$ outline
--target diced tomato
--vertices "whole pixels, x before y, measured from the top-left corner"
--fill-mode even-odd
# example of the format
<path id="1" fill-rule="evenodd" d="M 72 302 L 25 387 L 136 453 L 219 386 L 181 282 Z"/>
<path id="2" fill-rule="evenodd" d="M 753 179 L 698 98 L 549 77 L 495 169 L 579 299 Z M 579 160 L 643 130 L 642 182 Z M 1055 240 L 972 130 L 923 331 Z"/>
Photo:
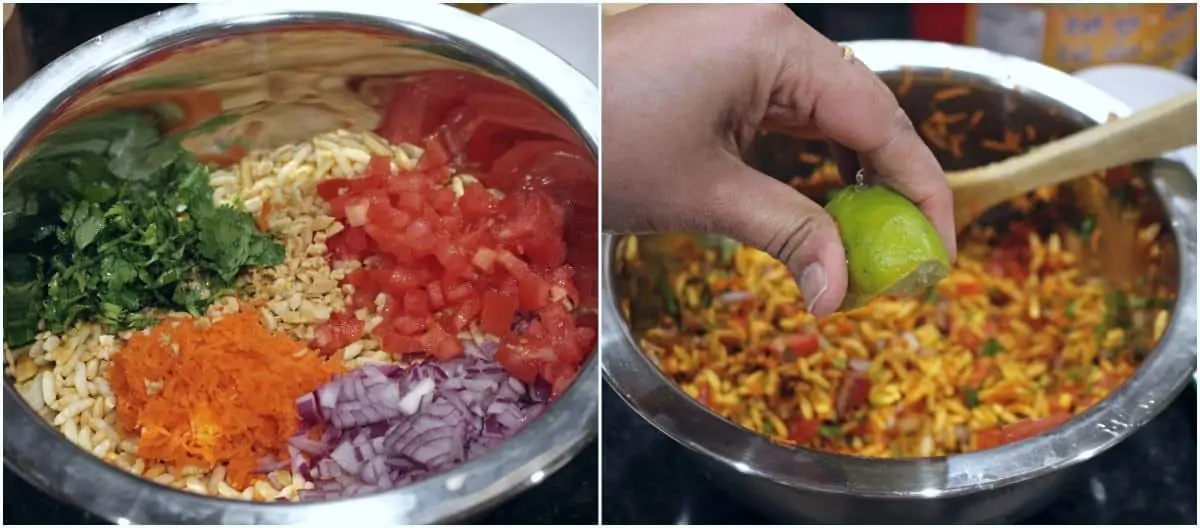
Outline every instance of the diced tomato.
<path id="1" fill-rule="evenodd" d="M 365 174 L 365 178 L 386 178 L 392 174 L 391 164 L 392 160 L 390 156 L 378 155 L 373 155 L 368 164 Z"/>
<path id="2" fill-rule="evenodd" d="M 558 361 L 552 361 L 543 364 L 540 370 L 541 377 L 551 384 L 551 396 L 557 396 L 564 392 L 574 380 L 578 371 L 578 367 L 572 364 Z"/>
<path id="3" fill-rule="evenodd" d="M 503 338 L 509 334 L 514 315 L 518 307 L 518 300 L 512 296 L 507 296 L 495 291 L 488 291 L 484 293 L 482 313 L 481 327 L 485 332 Z"/>
<path id="4" fill-rule="evenodd" d="M 466 275 L 471 263 L 467 256 L 463 254 L 457 246 L 451 242 L 445 242 L 434 249 L 435 256 L 441 265 L 445 268 L 445 272 L 448 277 L 462 277 Z"/>
<path id="5" fill-rule="evenodd" d="M 525 383 L 533 383 L 539 374 L 539 366 L 535 359 L 524 347 L 505 342 L 500 345 L 494 358 L 510 374 Z"/>
<path id="6" fill-rule="evenodd" d="M 575 330 L 575 339 L 576 345 L 581 352 L 585 355 L 595 347 L 597 335 L 596 326 L 577 326 Z"/>
<path id="7" fill-rule="evenodd" d="M 436 135 L 431 135 L 424 140 L 424 151 L 421 156 L 416 167 L 417 171 L 426 171 L 446 166 L 451 160 L 451 155 L 442 139 Z"/>
<path id="8" fill-rule="evenodd" d="M 472 322 L 476 320 L 480 316 L 482 309 L 482 303 L 479 298 L 474 297 L 470 297 L 461 302 L 456 308 L 449 322 L 446 326 L 456 331 L 462 331 L 468 328 Z"/>
<path id="9" fill-rule="evenodd" d="M 866 374 L 858 371 L 850 371 L 843 380 L 835 404 L 835 408 L 839 417 L 843 417 L 848 413 L 853 411 L 865 403 L 866 403 L 870 389 L 870 381 Z"/>
<path id="10" fill-rule="evenodd" d="M 327 322 L 317 328 L 313 339 L 310 345 L 317 350 L 327 354 L 333 353 L 358 340 L 362 335 L 365 323 L 348 313 L 336 313 Z"/>
<path id="11" fill-rule="evenodd" d="M 518 295 L 520 307 L 527 310 L 535 310 L 544 307 L 552 302 L 551 295 L 551 283 L 537 278 L 529 278 L 524 280 L 518 280 Z"/>
<path id="12" fill-rule="evenodd" d="M 423 317 L 417 317 L 405 315 L 398 315 L 390 319 L 391 326 L 401 335 L 417 335 L 426 331 L 430 325 L 427 322 L 427 318 Z"/>
<path id="13" fill-rule="evenodd" d="M 1005 443 L 1011 443 L 1030 438 L 1047 432 L 1063 424 L 1071 418 L 1070 413 L 1056 413 L 1040 419 L 1024 419 L 1002 427 Z"/>
<path id="14" fill-rule="evenodd" d="M 975 449 L 982 450 L 997 447 L 1004 443 L 1004 435 L 1000 428 L 990 428 L 975 432 Z"/>
<path id="15" fill-rule="evenodd" d="M 819 348 L 819 339 L 816 335 L 810 334 L 794 334 L 789 336 L 785 340 L 785 345 L 790 350 L 798 357 L 807 357 L 816 352 Z"/>
<path id="16" fill-rule="evenodd" d="M 360 260 L 366 253 L 370 244 L 365 231 L 361 228 L 350 228 L 344 229 L 325 240 L 327 252 L 333 261 L 348 260 Z"/>
<path id="17" fill-rule="evenodd" d="M 464 185 L 463 194 L 458 201 L 458 205 L 465 219 L 469 222 L 476 222 L 483 219 L 492 217 L 496 213 L 497 207 L 496 208 L 497 201 L 494 195 L 481 185 L 476 184 Z"/>
<path id="18" fill-rule="evenodd" d="M 446 302 L 450 304 L 457 304 L 475 295 L 475 291 L 474 287 L 470 281 L 460 280 L 452 280 L 444 277 L 442 286 Z"/>
<path id="19" fill-rule="evenodd" d="M 1038 419 L 1025 419 L 997 428 L 981 430 L 975 433 L 976 449 L 983 450 L 1021 441 L 1047 432 L 1061 425 L 1070 419 L 1072 415 L 1066 412 L 1055 412 L 1044 418 Z"/>
<path id="20" fill-rule="evenodd" d="M 449 333 L 439 325 L 434 324 L 430 326 L 421 339 L 421 343 L 427 353 L 436 358 L 442 360 L 446 360 L 461 356 L 464 352 L 464 347 L 457 337 Z"/>
<path id="21" fill-rule="evenodd" d="M 398 266 L 382 267 L 371 268 L 369 272 L 371 278 L 380 290 L 388 293 L 394 297 L 401 298 L 409 291 L 419 287 L 429 280 L 428 274 L 422 274 L 418 268 L 402 267 Z M 438 308 L 437 303 L 434 303 L 433 309 Z"/>
<path id="22" fill-rule="evenodd" d="M 806 444 L 814 438 L 819 431 L 820 425 L 820 421 L 815 419 L 806 419 L 801 416 L 797 416 L 789 422 L 788 438 L 792 441 L 801 444 Z"/>
<path id="23" fill-rule="evenodd" d="M 432 314 L 430 308 L 428 295 L 423 290 L 415 289 L 405 293 L 403 299 L 404 313 L 410 316 L 417 317 L 426 317 Z"/>
<path id="24" fill-rule="evenodd" d="M 426 286 L 426 290 L 429 296 L 431 303 L 431 307 L 436 310 L 441 309 L 446 303 L 446 302 L 441 285 L 437 282 L 432 282 Z"/>
<path id="25" fill-rule="evenodd" d="M 372 330 L 386 351 L 397 354 L 424 351 L 436 358 L 458 357 L 463 351 L 456 335 L 474 325 L 503 339 L 496 360 L 513 375 L 529 383 L 540 375 L 556 393 L 566 389 L 595 344 L 598 322 L 593 310 L 574 315 L 563 305 L 578 306 L 595 298 L 596 165 L 569 126 L 533 98 L 515 87 L 477 74 L 446 70 L 406 75 L 388 87 L 388 80 L 371 85 L 368 91 L 389 90 L 392 96 L 379 133 L 390 141 L 421 144 L 425 149 L 415 170 L 393 173 L 390 157 L 373 157 L 361 177 L 321 183 L 317 192 L 329 204 L 330 214 L 348 227 L 327 242 L 331 258 L 350 258 L 366 262 L 366 269 L 352 272 L 344 282 L 355 287 L 348 306 L 373 311 L 385 321 Z M 459 197 L 448 184 L 450 176 L 466 165 L 484 184 L 465 184 Z M 488 187 L 500 187 L 506 198 L 498 199 Z M 518 318 L 520 332 L 511 332 Z"/>
<path id="26" fill-rule="evenodd" d="M 317 185 L 316 190 L 318 196 L 327 201 L 337 197 L 343 192 L 349 190 L 350 186 L 350 181 L 346 179 L 330 179 L 321 182 Z"/>
<path id="27" fill-rule="evenodd" d="M 961 282 L 956 285 L 956 292 L 960 295 L 974 295 L 984 293 L 985 289 L 981 283 L 975 282 Z"/>

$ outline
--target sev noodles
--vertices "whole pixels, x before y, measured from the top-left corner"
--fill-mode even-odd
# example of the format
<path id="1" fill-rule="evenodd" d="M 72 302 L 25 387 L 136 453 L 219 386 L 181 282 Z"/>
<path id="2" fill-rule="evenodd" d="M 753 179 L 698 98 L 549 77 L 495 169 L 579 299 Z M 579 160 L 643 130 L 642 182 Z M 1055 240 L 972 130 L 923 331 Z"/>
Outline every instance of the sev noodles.
<path id="1" fill-rule="evenodd" d="M 729 421 L 784 444 L 859 456 L 893 458 L 938 456 L 985 449 L 1041 434 L 1097 403 L 1129 378 L 1166 329 L 1172 293 L 1152 276 L 1143 278 L 1137 295 L 1119 290 L 1087 271 L 1086 255 L 1093 255 L 1101 234 L 1095 226 L 1038 232 L 1030 222 L 1014 222 L 1003 233 L 975 225 L 961 237 L 958 258 L 949 277 L 920 298 L 883 298 L 856 310 L 819 319 L 805 312 L 800 292 L 786 267 L 765 253 L 746 247 L 710 249 L 657 280 L 667 308 L 657 325 L 639 334 L 641 350 L 683 391 Z M 1158 258 L 1161 224 L 1151 222 L 1138 228 L 1135 251 Z M 639 265 L 638 239 L 631 237 L 622 242 L 620 259 L 635 270 Z M 622 300 L 626 318 L 631 318 L 629 299 Z M 836 172 L 836 168 L 824 166 L 817 173 Z"/>

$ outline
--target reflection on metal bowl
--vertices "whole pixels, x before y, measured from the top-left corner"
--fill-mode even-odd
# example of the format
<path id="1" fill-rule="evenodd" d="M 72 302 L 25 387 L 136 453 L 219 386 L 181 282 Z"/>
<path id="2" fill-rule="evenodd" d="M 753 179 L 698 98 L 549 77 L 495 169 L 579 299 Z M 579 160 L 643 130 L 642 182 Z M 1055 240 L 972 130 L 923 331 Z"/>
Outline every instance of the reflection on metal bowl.
<path id="1" fill-rule="evenodd" d="M 1164 218 L 1167 273 L 1174 278 L 1177 301 L 1162 339 L 1130 379 L 1103 400 L 1056 429 L 1030 439 L 980 451 L 923 458 L 863 458 L 780 445 L 720 417 L 677 388 L 638 348 L 642 317 L 659 318 L 666 310 L 661 297 L 643 287 L 647 269 L 627 269 L 618 250 L 625 239 L 609 236 L 603 242 L 602 367 L 607 382 L 644 419 L 689 450 L 716 482 L 757 510 L 785 522 L 909 524 L 1010 522 L 1032 513 L 1049 501 L 1082 463 L 1119 442 L 1157 415 L 1189 382 L 1196 366 L 1195 179 L 1178 160 L 1160 159 L 1133 169 L 1150 192 L 1134 207 L 1144 216 Z M 1026 147 L 1129 112 L 1122 104 L 1083 82 L 1039 64 L 977 49 L 923 42 L 867 41 L 848 43 L 859 58 L 889 83 L 947 170 L 964 169 L 1009 155 L 1007 131 L 1037 130 L 1010 141 Z M 766 173 L 821 196 L 821 182 L 808 177 L 824 147 L 820 142 L 773 133 L 763 135 L 748 155 L 748 161 Z M 679 265 L 702 239 L 684 234 L 637 237 L 637 253 L 650 267 Z M 928 126 L 933 93 L 946 89 L 961 96 L 937 106 L 944 112 L 974 116 L 975 123 L 947 136 Z M 1116 199 L 1088 200 L 1068 183 L 1050 204 L 1064 215 L 1093 214 Z M 1122 276 L 1139 273 L 1139 259 L 1118 258 L 1125 245 L 1097 260 L 1094 272 Z M 1001 229 L 1019 213 L 1010 203 L 987 213 L 981 221 Z M 628 319 L 619 306 L 631 304 Z"/>
<path id="2" fill-rule="evenodd" d="M 328 3 L 260 2 L 240 4 L 190 5 L 158 13 L 99 36 L 48 66 L 6 99 L 2 140 L 6 174 L 48 133 L 69 122 L 103 110 L 131 108 L 150 110 L 161 124 L 174 131 L 189 130 L 184 146 L 214 165 L 236 161 L 249 150 L 274 147 L 340 129 L 357 132 L 376 128 L 384 103 L 378 95 L 401 73 L 438 68 L 467 69 L 502 78 L 524 88 L 562 118 L 594 156 L 599 138 L 599 98 L 595 85 L 552 53 L 498 24 L 444 5 L 414 5 L 330 7 Z M 594 356 L 585 362 L 577 379 L 541 416 L 487 455 L 403 488 L 349 499 L 293 503 L 254 503 L 195 495 L 139 478 L 104 462 L 67 440 L 30 408 L 7 378 L 4 390 L 4 464 L 39 488 L 118 524 L 278 524 L 358 521 L 390 524 L 451 523 L 477 516 L 560 468 L 594 436 L 599 402 L 594 379 L 599 362 Z M 595 240 L 595 218 L 568 225 L 568 238 Z M 575 204 L 594 210 L 596 204 Z"/>

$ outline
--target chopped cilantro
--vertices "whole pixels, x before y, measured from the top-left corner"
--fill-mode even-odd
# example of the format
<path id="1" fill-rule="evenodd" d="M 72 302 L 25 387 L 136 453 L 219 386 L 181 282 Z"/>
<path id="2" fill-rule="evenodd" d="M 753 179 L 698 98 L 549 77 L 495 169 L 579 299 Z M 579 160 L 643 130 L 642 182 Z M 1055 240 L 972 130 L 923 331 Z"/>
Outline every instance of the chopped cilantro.
<path id="1" fill-rule="evenodd" d="M 990 338 L 982 344 L 979 351 L 981 356 L 986 357 L 993 357 L 1004 350 L 1001 344 L 994 338 Z"/>
<path id="2" fill-rule="evenodd" d="M 973 388 L 967 387 L 963 389 L 963 397 L 965 405 L 969 408 L 976 408 L 980 403 L 978 391 Z"/>
<path id="3" fill-rule="evenodd" d="M 98 321 L 110 332 L 154 323 L 154 308 L 202 313 L 213 300 L 234 288 L 237 276 L 244 267 L 276 265 L 284 261 L 284 246 L 258 230 L 250 213 L 227 206 L 214 206 L 208 168 L 198 163 L 175 139 L 163 137 L 153 123 L 136 112 L 116 112 L 78 122 L 58 131 L 32 150 L 27 158 L 12 170 L 4 186 L 5 282 L 5 341 L 14 348 L 32 341 L 42 320 L 46 328 L 59 334 L 83 319 Z"/>
<path id="4" fill-rule="evenodd" d="M 827 439 L 836 439 L 842 435 L 841 428 L 835 425 L 821 425 L 819 429 L 819 435 Z"/>

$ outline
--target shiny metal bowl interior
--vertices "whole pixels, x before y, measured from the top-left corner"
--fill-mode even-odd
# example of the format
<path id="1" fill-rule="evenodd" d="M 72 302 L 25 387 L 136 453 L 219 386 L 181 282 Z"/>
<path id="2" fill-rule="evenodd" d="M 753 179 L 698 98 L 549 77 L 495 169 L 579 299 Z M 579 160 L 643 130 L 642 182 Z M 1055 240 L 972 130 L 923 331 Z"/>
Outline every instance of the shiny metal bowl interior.
<path id="1" fill-rule="evenodd" d="M 716 415 L 683 393 L 638 350 L 636 335 L 665 311 L 652 281 L 659 271 L 682 261 L 710 239 L 686 234 L 638 236 L 638 252 L 645 268 L 639 272 L 626 271 L 618 255 L 622 238 L 608 235 L 603 242 L 602 367 L 607 383 L 644 419 L 689 450 L 718 484 L 760 511 L 785 522 L 856 523 L 980 523 L 1009 521 L 1031 513 L 1055 495 L 1054 491 L 1080 464 L 1121 441 L 1167 406 L 1189 382 L 1196 367 L 1195 178 L 1178 160 L 1162 159 L 1135 169 L 1153 193 L 1136 207 L 1152 217 L 1166 218 L 1161 243 L 1178 251 L 1165 251 L 1167 264 L 1177 264 L 1177 300 L 1167 332 L 1133 378 L 1106 399 L 1059 428 L 1036 438 L 990 450 L 935 458 L 889 460 L 854 457 L 780 446 Z M 1080 80 L 1038 64 L 977 49 L 923 42 L 868 41 L 849 43 L 858 58 L 882 76 L 895 91 L 909 70 L 913 81 L 900 101 L 916 124 L 929 117 L 931 92 L 946 87 L 971 86 L 971 94 L 940 105 L 943 112 L 984 110 L 984 118 L 969 135 L 961 159 L 933 148 L 946 170 L 964 169 L 1000 159 L 1003 155 L 979 146 L 982 138 L 1002 138 L 1004 129 L 1024 130 L 1026 124 L 1037 127 L 1039 143 L 1128 112 L 1128 108 Z M 786 182 L 804 179 L 814 168 L 797 154 L 827 152 L 825 142 L 765 133 L 750 150 L 746 159 L 765 173 Z M 1051 212 L 1068 222 L 1087 212 L 1072 200 L 1069 183 Z M 1014 217 L 1011 208 L 1003 206 L 988 212 L 981 221 L 1000 226 Z M 617 307 L 620 299 L 630 300 L 632 320 L 627 320 Z M 810 196 L 823 196 L 826 189 L 809 188 Z"/>
<path id="2" fill-rule="evenodd" d="M 130 23 L 89 41 L 41 71 L 5 100 L 2 140 L 6 171 L 45 131 L 56 127 L 99 98 L 137 87 L 161 90 L 198 81 L 223 95 L 223 108 L 243 109 L 269 131 L 256 146 L 270 147 L 340 128 L 367 129 L 376 126 L 378 106 L 355 104 L 353 95 L 338 90 L 356 76 L 383 76 L 434 68 L 467 68 L 505 78 L 530 91 L 571 125 L 594 154 L 599 138 L 599 101 L 597 87 L 561 59 L 531 41 L 499 25 L 451 7 L 434 4 L 382 3 L 336 6 L 326 2 L 265 2 L 193 5 L 173 9 Z M 595 435 L 598 411 L 597 360 L 593 354 L 572 386 L 536 420 L 485 456 L 410 486 L 378 494 L 335 501 L 296 503 L 251 503 L 189 494 L 144 480 L 113 467 L 72 444 L 30 409 L 7 378 L 4 389 L 4 464 L 42 490 L 118 524 L 180 524 L 386 523 L 390 524 L 451 523 L 476 516 L 543 479 L 569 461 Z M 574 233 L 595 230 L 594 220 L 567 227 Z M 280 124 L 277 116 L 298 113 L 302 118 Z"/>

